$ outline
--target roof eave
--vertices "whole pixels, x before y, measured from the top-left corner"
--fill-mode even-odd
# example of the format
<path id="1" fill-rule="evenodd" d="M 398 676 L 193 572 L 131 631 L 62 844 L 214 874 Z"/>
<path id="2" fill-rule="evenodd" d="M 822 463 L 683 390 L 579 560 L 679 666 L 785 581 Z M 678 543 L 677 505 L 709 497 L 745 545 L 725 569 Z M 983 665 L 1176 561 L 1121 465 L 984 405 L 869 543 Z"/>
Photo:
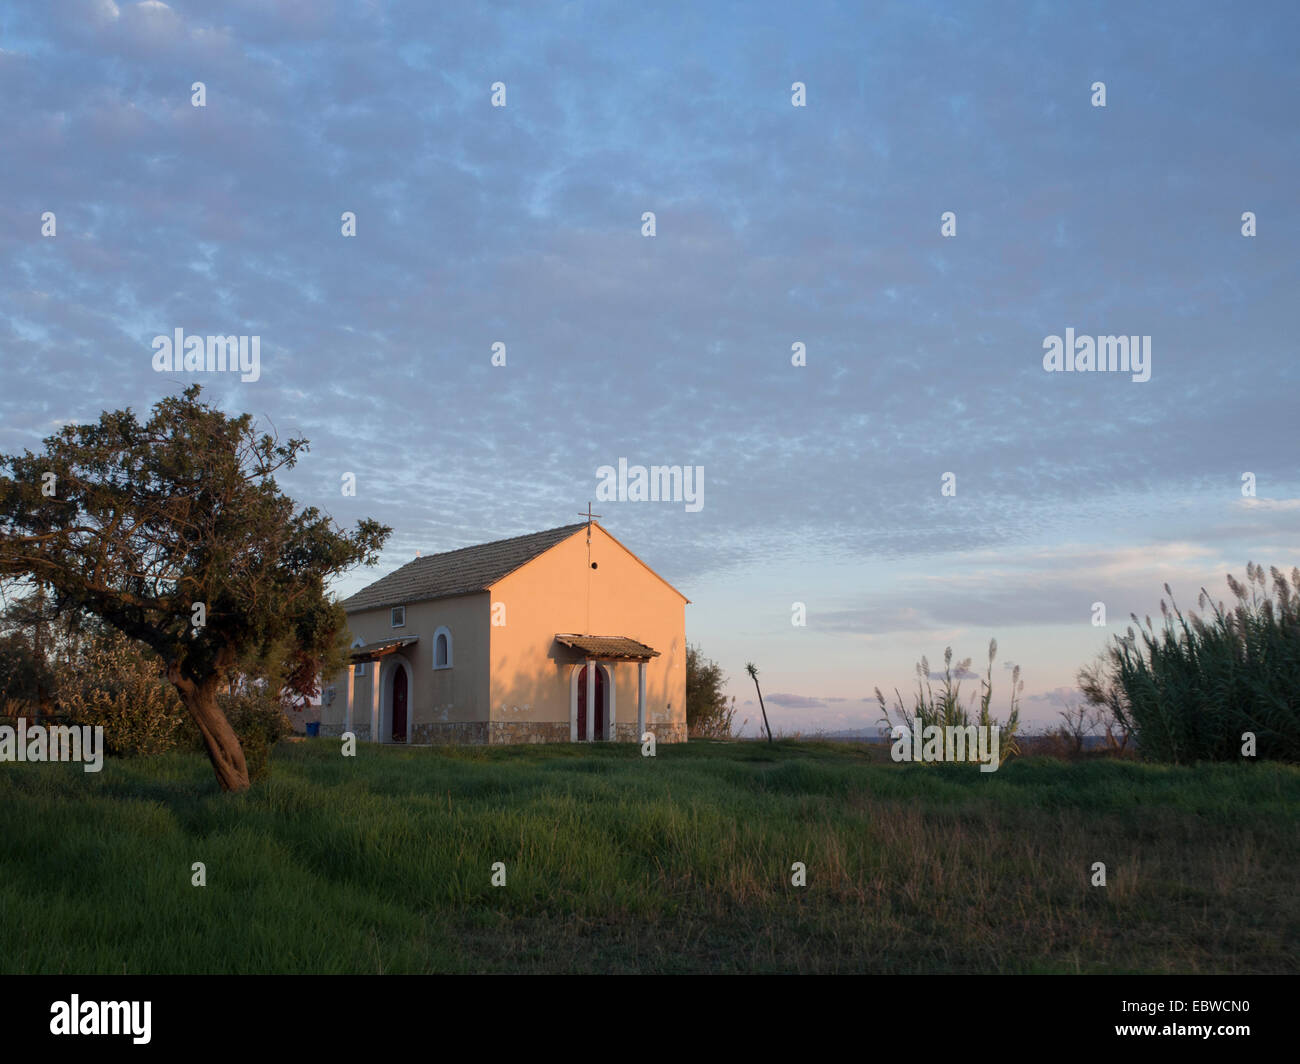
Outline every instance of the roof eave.
<path id="1" fill-rule="evenodd" d="M 371 605 L 359 606 L 349 606 L 346 599 L 342 604 L 346 614 L 350 615 L 375 610 L 384 609 L 418 603 L 457 598 L 486 593 L 490 590 L 487 586 L 466 590 L 460 590 L 450 593 L 430 595 L 417 595 L 412 597 L 396 598 Z"/>

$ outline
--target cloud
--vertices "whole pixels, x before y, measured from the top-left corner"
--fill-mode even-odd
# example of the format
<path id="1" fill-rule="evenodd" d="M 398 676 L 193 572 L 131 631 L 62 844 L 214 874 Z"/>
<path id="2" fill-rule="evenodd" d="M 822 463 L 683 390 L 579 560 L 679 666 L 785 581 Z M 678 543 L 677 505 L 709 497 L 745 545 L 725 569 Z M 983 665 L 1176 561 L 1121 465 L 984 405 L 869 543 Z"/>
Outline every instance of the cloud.
<path id="1" fill-rule="evenodd" d="M 1027 709 L 1039 709 L 1046 708 L 1055 710 L 1067 708 L 1072 705 L 1077 706 L 1082 705 L 1084 701 L 1083 695 L 1076 688 L 1062 686 L 1054 689 L 1025 696 L 1021 700 L 1021 704 Z"/>
<path id="2" fill-rule="evenodd" d="M 960 552 L 945 558 L 939 571 L 893 581 L 880 591 L 866 593 L 854 607 L 826 609 L 810 616 L 810 623 L 842 633 L 925 632 L 947 627 L 991 633 L 1017 626 L 1068 625 L 1092 628 L 1093 603 L 1103 602 L 1111 624 L 1133 612 L 1148 612 L 1168 582 L 1181 600 L 1194 601 L 1201 587 L 1223 589 L 1225 573 L 1244 568 L 1244 558 L 1235 564 L 1215 545 L 1178 541 L 1133 547 L 1098 547 L 1082 543 L 1025 548 L 1012 553 L 989 548 Z"/>
<path id="3" fill-rule="evenodd" d="M 754 583 L 785 574 L 809 606 L 810 648 L 961 644 L 969 653 L 1002 628 L 1063 626 L 1092 639 L 1091 603 L 1103 600 L 1112 619 L 1149 611 L 1165 580 L 1187 598 L 1247 558 L 1291 565 L 1300 536 L 1292 437 L 1294 257 L 1285 241 L 1246 241 L 1230 226 L 1186 226 L 1210 204 L 1235 204 L 1257 173 L 1295 173 L 1290 11 L 1261 11 L 1225 58 L 1209 33 L 1174 34 L 1127 4 L 1103 5 L 1104 19 L 1061 6 L 1015 24 L 897 6 L 881 18 L 762 7 L 740 37 L 724 18 L 667 19 L 633 9 L 565 7 L 542 19 L 516 7 L 240 2 L 187 5 L 91 2 L 19 5 L 0 56 L 0 137 L 8 160 L 0 202 L 1 452 L 34 446 L 52 422 L 92 421 L 104 407 L 145 409 L 186 382 L 152 373 L 150 338 L 168 331 L 261 334 L 264 375 L 255 387 L 206 380 L 205 395 L 311 439 L 311 453 L 282 479 L 287 490 L 346 524 L 370 516 L 397 529 L 383 563 L 568 522 L 594 492 L 596 467 L 618 461 L 704 466 L 705 510 L 628 502 L 604 505 L 605 523 L 675 585 L 717 578 L 719 606 L 741 613 Z M 1042 338 L 1070 326 L 1087 335 L 1130 330 L 1153 335 L 1153 380 L 1042 373 Z M 1050 42 L 1066 40 L 1081 54 L 1133 59 L 1130 106 L 1097 114 L 1062 83 Z M 812 106 L 797 113 L 772 72 L 803 64 L 818 71 Z M 1285 188 L 1257 189 L 1259 217 L 1289 217 Z M 1253 470 L 1277 499 L 1240 499 L 1240 471 Z M 937 235 L 955 186 L 961 189 L 957 238 Z M 1216 92 L 1207 98 L 1189 72 L 1214 66 Z M 54 208 L 59 236 L 41 239 L 37 219 Z M 358 472 L 357 497 L 338 495 L 340 472 Z M 490 107 L 489 85 L 505 79 L 509 106 Z M 657 211 L 658 236 L 640 236 L 641 211 Z M 335 590 L 354 591 L 379 573 L 356 571 Z M 357 212 L 358 236 L 340 235 L 342 211 Z M 208 107 L 190 106 L 192 81 L 205 81 Z M 807 366 L 789 364 L 794 341 L 807 344 Z M 493 342 L 507 344 L 507 366 L 490 365 Z M 1061 158 L 1100 160 L 1090 169 L 1060 169 Z M 939 495 L 946 471 L 957 474 L 957 495 Z M 1133 195 L 1097 195 L 1118 181 Z"/>
<path id="4" fill-rule="evenodd" d="M 783 708 L 816 708 L 825 706 L 825 700 L 820 698 L 786 693 L 776 693 L 765 696 L 765 701 L 769 704 Z"/>
<path id="5" fill-rule="evenodd" d="M 1258 497 L 1247 497 L 1239 500 L 1236 504 L 1245 510 L 1293 511 L 1300 510 L 1300 498 L 1282 499 L 1273 499 Z"/>

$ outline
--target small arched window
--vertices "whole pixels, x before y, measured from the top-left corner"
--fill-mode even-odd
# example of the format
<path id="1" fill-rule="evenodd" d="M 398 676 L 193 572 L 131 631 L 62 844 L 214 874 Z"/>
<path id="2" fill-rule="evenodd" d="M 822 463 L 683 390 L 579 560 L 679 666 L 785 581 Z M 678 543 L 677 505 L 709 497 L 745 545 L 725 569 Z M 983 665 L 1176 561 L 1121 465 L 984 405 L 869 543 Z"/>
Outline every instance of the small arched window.
<path id="1" fill-rule="evenodd" d="M 434 632 L 433 643 L 433 666 L 434 670 L 451 668 L 453 663 L 453 653 L 452 638 L 449 628 L 441 626 Z"/>

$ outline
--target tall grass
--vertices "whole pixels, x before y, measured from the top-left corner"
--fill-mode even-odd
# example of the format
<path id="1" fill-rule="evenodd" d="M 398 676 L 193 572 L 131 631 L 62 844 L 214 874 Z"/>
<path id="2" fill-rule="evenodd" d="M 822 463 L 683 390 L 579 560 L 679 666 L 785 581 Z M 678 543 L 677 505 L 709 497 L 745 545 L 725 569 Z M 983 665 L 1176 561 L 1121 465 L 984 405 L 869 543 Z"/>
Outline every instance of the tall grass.
<path id="1" fill-rule="evenodd" d="M 546 745 L 512 748 L 368 748 L 342 758 L 337 739 L 282 743 L 271 780 L 240 796 L 219 793 L 204 755 L 184 751 L 109 762 L 99 774 L 58 763 L 0 765 L 0 973 L 612 972 L 1296 972 L 1299 968 L 1300 768 L 1281 764 L 1179 767 L 1106 761 L 1080 763 L 1019 759 L 988 775 L 964 765 L 893 764 L 885 747 L 850 744 L 706 742 L 668 746 L 646 759 L 634 744 Z M 1094 861 L 1107 863 L 1109 886 L 1090 885 Z M 795 861 L 806 863 L 807 886 L 790 882 Z M 206 887 L 192 886 L 195 861 L 206 866 Z M 506 885 L 491 883 L 494 862 L 507 866 Z"/>
<path id="2" fill-rule="evenodd" d="M 1238 760 L 1243 756 L 1246 732 L 1256 736 L 1256 757 L 1300 761 L 1300 569 L 1293 568 L 1289 577 L 1273 567 L 1271 591 L 1264 568 L 1249 562 L 1245 584 L 1228 575 L 1227 582 L 1237 602 L 1232 608 L 1212 603 L 1203 588 L 1197 603 L 1211 612 L 1208 618 L 1180 611 L 1168 584 L 1163 585 L 1170 602 L 1160 601 L 1164 623 L 1159 629 L 1133 616 L 1134 624 L 1092 665 L 1079 672 L 1079 687 L 1091 704 L 1102 706 L 1134 735 L 1143 758 L 1174 763 Z"/>
<path id="3" fill-rule="evenodd" d="M 1005 725 L 991 715 L 993 665 L 997 652 L 997 640 L 992 639 L 988 648 L 988 665 L 979 700 L 979 710 L 973 714 L 976 694 L 971 694 L 968 707 L 961 702 L 961 677 L 972 675 L 970 657 L 958 662 L 954 672 L 952 647 L 945 648 L 943 673 L 938 676 L 939 687 L 936 695 L 928 660 L 924 655 L 916 667 L 917 687 L 910 716 L 905 713 L 901 696 L 896 689 L 894 709 L 898 719 L 895 725 L 884 696 L 879 687 L 874 690 L 882 711 L 882 724 L 887 732 L 895 726 L 911 729 L 913 719 L 919 718 L 923 729 L 936 726 L 942 729 L 973 725 L 1000 728 L 1000 762 L 1021 752 L 1016 738 L 1019 726 L 1019 695 L 1023 688 L 1019 665 L 1014 666 L 1012 676 L 1009 715 Z M 976 756 L 971 750 L 970 760 Z"/>

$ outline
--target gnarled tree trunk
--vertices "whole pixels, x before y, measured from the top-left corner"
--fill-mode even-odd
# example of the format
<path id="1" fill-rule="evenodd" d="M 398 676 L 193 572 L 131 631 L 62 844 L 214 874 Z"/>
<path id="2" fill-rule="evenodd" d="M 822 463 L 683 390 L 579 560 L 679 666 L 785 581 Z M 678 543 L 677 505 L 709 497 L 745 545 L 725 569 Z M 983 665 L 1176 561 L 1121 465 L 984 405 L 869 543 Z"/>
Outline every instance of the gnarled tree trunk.
<path id="1" fill-rule="evenodd" d="M 203 736 L 209 758 L 222 790 L 229 792 L 249 790 L 250 784 L 245 758 L 238 737 L 219 706 L 216 697 L 219 681 L 214 677 L 199 684 L 185 678 L 173 664 L 168 667 L 168 676 Z"/>

